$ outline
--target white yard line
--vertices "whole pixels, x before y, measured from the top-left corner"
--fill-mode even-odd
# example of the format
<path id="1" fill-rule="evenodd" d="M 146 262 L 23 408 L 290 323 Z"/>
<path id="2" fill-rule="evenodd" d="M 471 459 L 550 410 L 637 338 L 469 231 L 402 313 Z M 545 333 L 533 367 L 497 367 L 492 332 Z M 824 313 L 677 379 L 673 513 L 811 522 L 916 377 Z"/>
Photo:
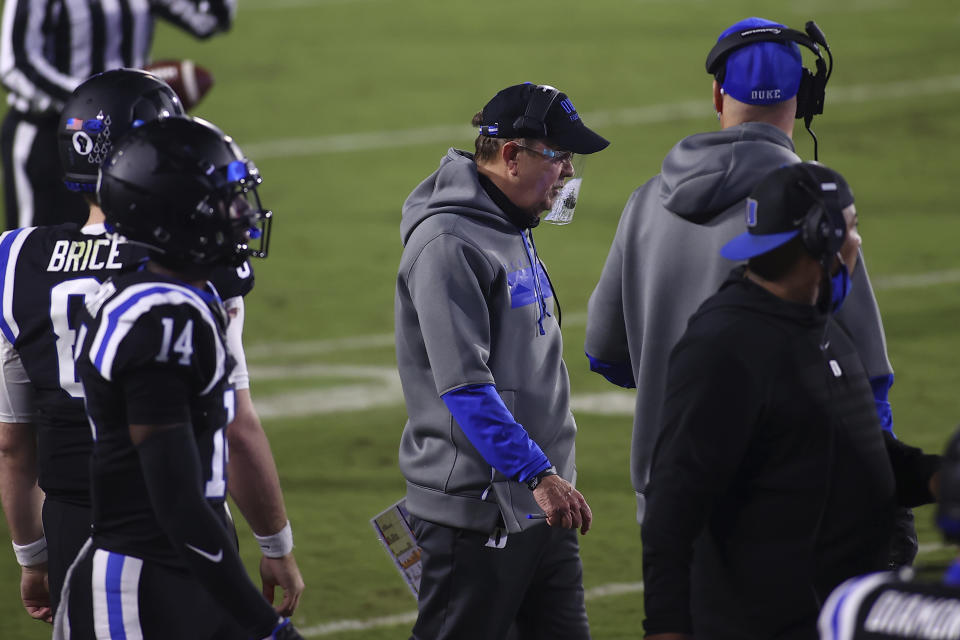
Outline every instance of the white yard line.
<path id="1" fill-rule="evenodd" d="M 255 404 L 261 418 L 289 418 L 368 410 L 373 408 L 402 405 L 403 399 L 399 377 L 394 365 L 343 365 L 314 362 L 288 365 L 257 365 L 256 360 L 269 362 L 280 356 L 324 356 L 340 352 L 393 347 L 393 334 L 372 334 L 335 339 L 255 345 L 247 349 Z M 571 409 L 575 414 L 584 413 L 598 415 L 633 416 L 636 396 L 632 390 L 611 390 L 605 392 L 572 394 Z M 945 270 L 923 273 L 875 277 L 873 284 L 876 290 L 912 289 L 960 282 L 960 270 Z M 309 378 L 357 379 L 356 383 L 327 387 L 309 388 L 273 394 L 257 394 L 256 381 Z M 564 325 L 582 327 L 586 321 L 586 312 L 566 313 Z"/>
<path id="2" fill-rule="evenodd" d="M 342 620 L 298 629 L 303 637 L 317 637 L 343 631 L 358 631 L 404 624 L 411 625 L 416 620 L 417 614 L 415 610 L 406 613 L 360 620 Z M 585 591 L 585 599 L 589 601 L 594 599 L 643 592 L 643 582 L 633 583 L 613 583 L 592 588 Z"/>
<path id="3" fill-rule="evenodd" d="M 309 156 L 404 147 L 427 144 L 449 143 L 454 144 L 473 139 L 476 130 L 466 125 L 443 125 L 423 128 L 320 136 L 308 138 L 293 138 L 244 144 L 244 150 L 252 157 L 258 159 L 282 157 Z M 960 92 L 960 74 L 893 82 L 830 88 L 827 104 L 846 104 L 870 102 L 878 99 L 917 98 Z M 704 117 L 712 113 L 710 101 L 697 100 L 624 109 L 595 111 L 584 115 L 585 120 L 597 127 L 648 125 Z"/>
<path id="4" fill-rule="evenodd" d="M 306 356 L 323 355 L 347 351 L 392 347 L 394 343 L 394 336 L 390 333 L 383 333 L 309 341 L 283 342 L 255 344 L 246 348 L 246 354 L 249 360 L 268 360 L 280 356 Z M 911 274 L 898 274 L 872 277 L 873 288 L 877 291 L 920 288 L 925 287 L 960 283 L 960 269 L 953 269 Z M 565 312 L 563 319 L 564 327 L 580 327 L 585 325 L 587 316 L 585 311 Z"/>
<path id="5" fill-rule="evenodd" d="M 412 625 L 417 615 L 415 610 L 407 613 L 359 620 L 344 620 L 321 624 L 301 629 L 301 634 L 305 637 L 319 637 L 343 631 L 358 631 L 376 628 L 404 625 Z M 585 597 L 588 601 L 607 597 L 641 593 L 644 589 L 643 581 L 629 583 L 613 583 L 602 585 L 586 590 Z M 935 543 L 928 543 L 919 545 L 919 555 L 946 549 L 946 545 Z M 638 546 L 637 553 L 641 552 Z"/>
<path id="6" fill-rule="evenodd" d="M 330 6 L 362 4 L 367 4 L 375 2 L 382 3 L 390 0 L 244 0 L 239 3 L 238 10 L 239 12 L 270 10 L 279 10 L 305 8 L 320 8 Z"/>

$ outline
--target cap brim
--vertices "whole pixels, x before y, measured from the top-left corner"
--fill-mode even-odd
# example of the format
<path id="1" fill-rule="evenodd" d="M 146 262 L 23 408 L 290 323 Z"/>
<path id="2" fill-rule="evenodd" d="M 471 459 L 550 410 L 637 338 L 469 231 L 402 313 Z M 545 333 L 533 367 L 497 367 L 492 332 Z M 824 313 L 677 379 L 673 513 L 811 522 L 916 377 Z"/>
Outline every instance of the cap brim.
<path id="1" fill-rule="evenodd" d="M 581 125 L 571 130 L 558 134 L 549 136 L 550 142 L 562 149 L 570 151 L 579 154 L 591 154 L 602 150 L 610 144 L 608 140 L 597 134 L 584 125 Z"/>
<path id="2" fill-rule="evenodd" d="M 720 253 L 725 258 L 736 261 L 745 260 L 768 252 L 788 242 L 799 234 L 801 230 L 797 229 L 791 231 L 766 235 L 757 235 L 746 232 L 735 237 L 721 248 Z"/>

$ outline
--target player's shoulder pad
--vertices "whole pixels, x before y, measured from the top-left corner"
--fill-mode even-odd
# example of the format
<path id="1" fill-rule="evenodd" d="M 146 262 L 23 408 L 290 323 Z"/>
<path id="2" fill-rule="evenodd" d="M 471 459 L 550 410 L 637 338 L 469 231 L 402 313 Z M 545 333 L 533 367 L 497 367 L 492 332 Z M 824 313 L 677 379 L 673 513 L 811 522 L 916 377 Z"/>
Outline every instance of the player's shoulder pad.
<path id="1" fill-rule="evenodd" d="M 221 336 L 224 319 L 216 315 L 201 292 L 189 286 L 167 282 L 147 281 L 128 285 L 99 302 L 99 316 L 93 327 L 89 353 L 90 361 L 104 379 L 111 380 L 116 369 L 118 353 L 128 339 L 131 347 L 124 350 L 160 362 L 175 361 L 179 358 L 189 359 L 188 353 L 202 344 L 209 345 L 213 360 L 209 387 L 225 373 L 227 356 Z"/>
<path id="2" fill-rule="evenodd" d="M 21 250 L 28 237 L 32 234 L 36 227 L 14 229 L 4 232 L 0 237 L 0 304 L 2 304 L 2 313 L 0 313 L 0 330 L 11 344 L 14 344 L 19 334 L 19 327 L 13 315 L 13 299 L 16 268 Z"/>

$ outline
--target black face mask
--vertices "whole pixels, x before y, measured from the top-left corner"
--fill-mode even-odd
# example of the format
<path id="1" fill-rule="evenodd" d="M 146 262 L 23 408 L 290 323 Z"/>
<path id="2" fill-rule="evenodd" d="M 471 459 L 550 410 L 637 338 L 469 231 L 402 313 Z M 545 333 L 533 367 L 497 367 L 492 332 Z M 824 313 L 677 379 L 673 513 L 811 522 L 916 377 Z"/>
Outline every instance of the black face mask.
<path id="1" fill-rule="evenodd" d="M 831 312 L 835 313 L 839 311 L 845 299 L 849 294 L 852 288 L 852 277 L 845 264 L 841 263 L 837 274 L 832 277 L 831 282 Z"/>

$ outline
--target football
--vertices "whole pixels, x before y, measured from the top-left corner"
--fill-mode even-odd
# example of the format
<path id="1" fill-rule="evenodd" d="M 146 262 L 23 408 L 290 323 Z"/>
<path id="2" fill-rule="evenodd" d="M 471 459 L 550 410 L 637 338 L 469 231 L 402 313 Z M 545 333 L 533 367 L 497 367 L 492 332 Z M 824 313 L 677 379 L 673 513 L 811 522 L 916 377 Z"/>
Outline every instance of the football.
<path id="1" fill-rule="evenodd" d="M 145 70 L 155 75 L 167 83 L 179 96 L 184 107 L 188 111 L 197 105 L 213 86 L 214 80 L 210 71 L 188 59 L 182 60 L 170 60 L 156 61 L 145 66 Z"/>

